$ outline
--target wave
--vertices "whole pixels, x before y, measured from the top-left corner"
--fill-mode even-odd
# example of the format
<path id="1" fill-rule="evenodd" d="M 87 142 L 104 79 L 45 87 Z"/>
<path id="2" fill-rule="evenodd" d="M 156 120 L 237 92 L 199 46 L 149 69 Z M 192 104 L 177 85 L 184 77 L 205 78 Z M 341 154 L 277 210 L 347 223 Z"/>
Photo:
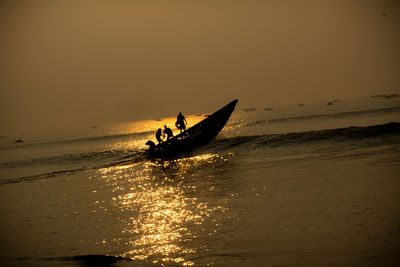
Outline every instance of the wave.
<path id="1" fill-rule="evenodd" d="M 107 159 L 114 157 L 120 157 L 132 154 L 135 151 L 123 150 L 108 150 L 110 151 L 91 152 L 72 154 L 65 154 L 57 156 L 37 158 L 23 160 L 4 162 L 0 163 L 0 169 L 12 168 L 21 167 L 28 167 L 38 165 L 69 165 L 82 162 L 82 161 L 87 162 L 96 162 L 100 160 Z"/>
<path id="2" fill-rule="evenodd" d="M 221 139 L 217 139 L 209 146 L 213 149 L 224 150 L 235 147 L 244 146 L 247 148 L 266 146 L 272 147 L 303 144 L 319 142 L 335 142 L 359 140 L 361 141 L 373 138 L 378 138 L 382 141 L 392 142 L 400 142 L 400 123 L 394 122 L 385 124 L 363 127 L 353 127 L 302 132 L 298 132 L 281 134 L 270 134 L 254 136 L 243 136 Z M 394 140 L 386 137 L 396 137 L 395 141 Z"/>
<path id="3" fill-rule="evenodd" d="M 132 262 L 133 260 L 125 257 L 119 256 L 96 254 L 91 254 L 87 255 L 81 255 L 60 257 L 42 258 L 25 257 L 12 259 L 14 258 L 5 259 L 13 265 L 11 266 L 27 266 L 32 264 L 35 266 L 59 265 L 63 266 L 67 264 L 69 267 L 70 265 L 77 266 L 117 266 L 126 262 Z M 135 260 L 135 263 L 141 263 L 141 260 Z M 145 265 L 145 261 L 141 266 L 151 266 L 149 265 Z"/>
<path id="4" fill-rule="evenodd" d="M 336 119 L 348 117 L 359 116 L 370 114 L 383 114 L 400 112 L 400 107 L 396 106 L 398 107 L 381 108 L 377 109 L 372 109 L 353 111 L 337 113 L 329 114 L 319 114 L 309 115 L 297 116 L 281 118 L 273 119 L 271 119 L 267 122 L 273 123 L 277 123 L 295 121 L 302 121 L 306 120 L 323 119 L 332 118 Z"/>
<path id="5" fill-rule="evenodd" d="M 117 166 L 121 166 L 133 164 L 142 162 L 145 158 L 142 157 L 142 153 L 136 153 L 119 159 L 110 163 L 106 163 L 101 165 L 95 166 L 86 166 L 78 168 L 63 170 L 49 172 L 26 176 L 6 179 L 0 180 L 0 185 L 20 183 L 21 182 L 29 182 L 43 179 L 47 179 L 55 177 L 61 175 L 70 175 L 75 173 L 88 171 Z"/>
<path id="6" fill-rule="evenodd" d="M 116 263 L 123 261 L 129 262 L 132 261 L 131 259 L 119 256 L 99 255 L 78 255 L 80 256 L 69 257 L 59 258 L 59 260 L 64 261 L 73 261 L 78 263 L 82 266 L 115 266 Z"/>
<path id="7" fill-rule="evenodd" d="M 91 169 L 89 168 L 76 168 L 78 169 L 63 170 L 46 173 L 43 173 L 35 175 L 13 178 L 8 179 L 0 180 L 0 185 L 11 184 L 13 184 L 23 182 L 27 182 L 54 177 L 60 175 L 65 175 L 72 174 L 78 172 L 80 172 Z"/>
<path id="8" fill-rule="evenodd" d="M 251 127 L 255 127 L 266 124 L 283 123 L 291 122 L 312 120 L 331 119 L 340 119 L 348 117 L 354 117 L 366 115 L 371 114 L 386 114 L 400 112 L 400 107 L 391 107 L 385 108 L 362 110 L 345 112 L 338 113 L 324 114 L 303 115 L 279 118 L 269 119 L 262 119 L 250 121 L 246 121 L 242 120 L 240 121 L 228 122 L 227 126 L 233 128 L 237 127 L 244 128 Z"/>
<path id="9" fill-rule="evenodd" d="M 385 124 L 363 127 L 353 127 L 302 132 L 298 132 L 282 134 L 271 134 L 252 136 L 240 136 L 228 138 L 216 139 L 208 145 L 198 149 L 196 153 L 201 153 L 205 151 L 211 151 L 219 153 L 231 152 L 238 149 L 246 151 L 260 147 L 279 147 L 293 145 L 312 144 L 324 142 L 327 143 L 333 143 L 351 141 L 363 141 L 375 139 L 378 143 L 400 144 L 400 123 L 394 122 Z M 83 166 L 23 177 L 0 180 L 0 184 L 6 184 L 24 182 L 70 174 L 108 167 L 133 164 L 139 163 L 147 160 L 144 156 L 144 151 L 140 150 L 133 151 L 109 151 L 85 153 L 70 155 L 66 155 L 50 158 L 35 159 L 24 161 L 3 163 L 0 166 L 4 168 L 20 167 L 26 164 L 48 164 L 52 162 L 56 165 L 78 162 L 83 164 Z M 103 163 L 99 164 L 99 159 L 104 159 Z M 365 142 L 368 146 L 373 142 Z"/>

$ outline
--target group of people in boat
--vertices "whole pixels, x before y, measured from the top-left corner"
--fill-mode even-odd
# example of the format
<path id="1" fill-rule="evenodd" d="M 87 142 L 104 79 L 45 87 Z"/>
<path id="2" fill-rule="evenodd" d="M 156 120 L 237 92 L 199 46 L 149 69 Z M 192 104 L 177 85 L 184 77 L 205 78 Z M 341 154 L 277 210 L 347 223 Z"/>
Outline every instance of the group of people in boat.
<path id="1" fill-rule="evenodd" d="M 163 131 L 160 127 L 157 131 L 156 134 L 156 138 L 159 144 L 163 142 L 166 136 L 166 141 L 173 137 L 173 133 L 171 129 L 165 125 L 164 124 L 164 129 Z M 186 129 L 187 122 L 185 118 L 182 114 L 181 112 L 180 112 L 177 117 L 177 121 L 176 121 L 175 125 L 180 131 L 180 133 L 184 132 Z"/>

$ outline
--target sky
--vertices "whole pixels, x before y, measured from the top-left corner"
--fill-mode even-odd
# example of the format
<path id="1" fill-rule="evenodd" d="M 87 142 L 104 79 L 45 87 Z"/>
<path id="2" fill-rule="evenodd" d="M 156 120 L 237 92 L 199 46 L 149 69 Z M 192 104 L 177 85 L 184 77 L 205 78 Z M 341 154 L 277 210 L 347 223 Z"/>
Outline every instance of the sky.
<path id="1" fill-rule="evenodd" d="M 119 0 L 109 1 L 25 1 L 3 0 L 0 4 L 0 135 L 34 130 L 67 128 L 79 126 L 157 118 L 176 115 L 180 111 L 187 114 L 212 112 L 237 97 L 242 107 L 266 107 L 383 94 L 400 93 L 400 2 L 380 0 L 308 0 L 186 1 Z"/>

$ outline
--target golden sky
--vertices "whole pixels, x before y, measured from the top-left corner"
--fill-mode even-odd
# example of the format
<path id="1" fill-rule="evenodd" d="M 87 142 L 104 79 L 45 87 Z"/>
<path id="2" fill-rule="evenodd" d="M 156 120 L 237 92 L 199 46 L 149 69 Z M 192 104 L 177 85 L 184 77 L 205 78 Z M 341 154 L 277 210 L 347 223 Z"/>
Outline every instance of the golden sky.
<path id="1" fill-rule="evenodd" d="M 400 1 L 341 0 L 211 1 L 153 1 L 149 0 L 137 1 L 118 0 L 112 1 L 0 1 L 0 134 L 31 129 L 66 128 L 71 126 L 172 116 L 181 111 L 185 114 L 211 112 L 233 99 L 238 98 L 242 106 L 273 106 L 381 94 L 400 93 Z"/>

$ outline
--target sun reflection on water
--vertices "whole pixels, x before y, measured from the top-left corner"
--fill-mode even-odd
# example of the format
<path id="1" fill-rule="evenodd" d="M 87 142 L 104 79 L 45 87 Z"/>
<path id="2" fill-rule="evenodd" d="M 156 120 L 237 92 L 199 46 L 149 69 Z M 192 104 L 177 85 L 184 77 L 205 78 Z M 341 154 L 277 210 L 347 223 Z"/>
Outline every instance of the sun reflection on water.
<path id="1" fill-rule="evenodd" d="M 188 266 L 195 264 L 192 260 L 198 249 L 205 249 L 195 245 L 193 241 L 200 235 L 208 235 L 213 233 L 204 233 L 205 229 L 203 224 L 216 212 L 223 212 L 227 209 L 222 205 L 212 205 L 200 200 L 197 191 L 199 183 L 190 181 L 197 174 L 196 167 L 201 166 L 206 169 L 213 168 L 215 161 L 226 161 L 228 157 L 216 154 L 207 154 L 193 157 L 161 162 L 145 162 L 139 166 L 124 166 L 105 168 L 100 171 L 101 178 L 110 188 L 112 195 L 110 204 L 116 212 L 121 234 L 124 241 L 125 252 L 121 253 L 122 257 L 164 265 L 170 263 Z M 212 191 L 216 188 L 211 184 L 207 190 Z M 98 207 L 105 209 L 104 205 Z"/>

